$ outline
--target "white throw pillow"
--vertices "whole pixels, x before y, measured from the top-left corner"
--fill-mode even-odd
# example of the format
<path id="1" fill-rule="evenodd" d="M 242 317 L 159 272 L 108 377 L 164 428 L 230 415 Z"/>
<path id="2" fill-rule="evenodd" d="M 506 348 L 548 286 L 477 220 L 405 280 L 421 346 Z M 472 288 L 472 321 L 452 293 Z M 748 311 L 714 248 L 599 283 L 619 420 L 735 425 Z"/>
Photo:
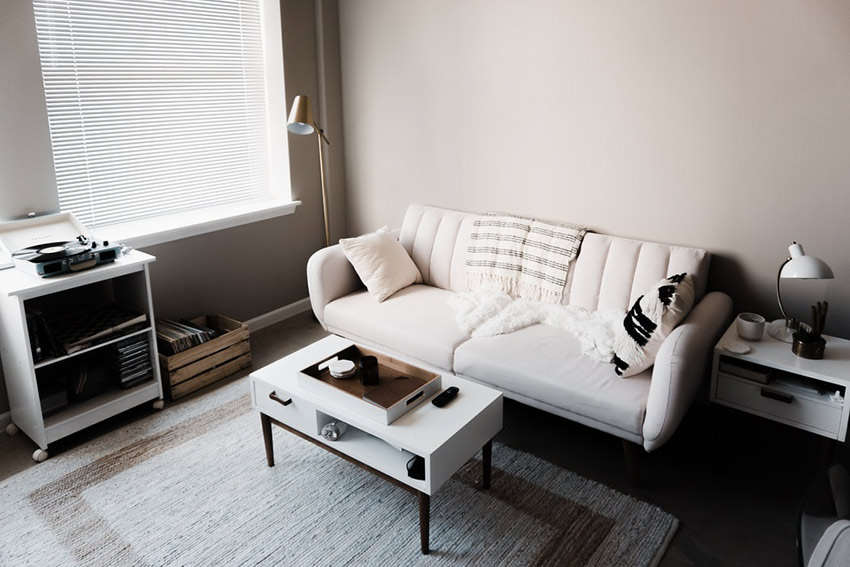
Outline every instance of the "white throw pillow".
<path id="1" fill-rule="evenodd" d="M 662 343 L 671 332 L 693 307 L 694 299 L 694 289 L 692 277 L 688 274 L 683 273 L 660 280 L 646 294 L 639 297 L 624 319 L 623 324 L 616 327 L 614 333 L 614 356 L 612 360 L 617 374 L 623 377 L 635 375 L 652 366 Z"/>
<path id="2" fill-rule="evenodd" d="M 378 302 L 382 302 L 398 291 L 412 284 L 421 282 L 422 278 L 418 269 L 404 248 L 393 235 L 389 227 L 383 227 L 377 231 L 354 238 L 343 239 L 339 241 L 345 255 L 352 265 L 369 292 Z"/>

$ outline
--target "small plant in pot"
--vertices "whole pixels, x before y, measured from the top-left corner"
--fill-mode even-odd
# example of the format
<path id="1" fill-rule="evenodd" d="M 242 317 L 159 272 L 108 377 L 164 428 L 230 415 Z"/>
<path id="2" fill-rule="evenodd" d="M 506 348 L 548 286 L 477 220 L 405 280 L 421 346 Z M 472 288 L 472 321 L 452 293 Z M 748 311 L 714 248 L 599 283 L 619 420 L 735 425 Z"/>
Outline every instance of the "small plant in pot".
<path id="1" fill-rule="evenodd" d="M 813 324 L 809 325 L 801 322 L 793 336 L 792 350 L 797 356 L 810 359 L 819 359 L 823 358 L 825 345 L 825 340 L 821 335 L 824 326 L 828 308 L 828 302 L 818 302 L 811 307 L 812 311 Z"/>

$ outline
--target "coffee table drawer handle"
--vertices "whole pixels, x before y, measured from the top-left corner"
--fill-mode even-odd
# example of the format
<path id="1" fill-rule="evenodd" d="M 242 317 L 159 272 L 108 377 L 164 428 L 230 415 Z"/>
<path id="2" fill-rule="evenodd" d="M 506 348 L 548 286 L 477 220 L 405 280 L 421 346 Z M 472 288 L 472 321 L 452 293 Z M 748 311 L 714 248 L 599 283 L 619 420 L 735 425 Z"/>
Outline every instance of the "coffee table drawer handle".
<path id="1" fill-rule="evenodd" d="M 292 398 L 284 400 L 277 395 L 275 391 L 271 391 L 269 395 L 269 398 L 279 403 L 284 406 L 286 406 L 292 403 Z"/>

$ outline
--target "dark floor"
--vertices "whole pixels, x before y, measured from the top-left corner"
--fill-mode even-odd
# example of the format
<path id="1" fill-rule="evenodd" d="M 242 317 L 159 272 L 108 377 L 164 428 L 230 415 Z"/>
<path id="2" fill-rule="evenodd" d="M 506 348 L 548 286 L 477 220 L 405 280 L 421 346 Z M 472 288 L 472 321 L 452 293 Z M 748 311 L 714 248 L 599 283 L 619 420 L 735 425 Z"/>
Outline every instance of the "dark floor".
<path id="1" fill-rule="evenodd" d="M 680 518 L 680 527 L 662 563 L 662 567 L 731 565 L 780 567 L 796 565 L 795 536 L 796 507 L 804 488 L 819 467 L 825 445 L 820 437 L 707 402 L 707 386 L 671 441 L 654 453 L 640 455 L 640 482 L 636 487 L 628 479 L 620 440 L 611 436 L 508 400 L 505 404 L 504 429 L 495 440 L 533 454 L 586 477 L 656 505 Z M 321 337 L 325 333 L 307 312 L 252 334 L 253 369 L 259 368 Z M 0 481 L 36 464 L 29 457 L 36 446 L 22 434 L 12 437 L 2 434 L 0 438 Z M 51 445 L 51 455 L 58 454 L 103 433 L 151 413 L 147 404 Z M 833 459 L 847 464 L 850 460 L 845 444 L 830 447 Z M 192 397 L 166 404 L 191 403 Z M 228 380 L 246 375 L 246 371 Z"/>

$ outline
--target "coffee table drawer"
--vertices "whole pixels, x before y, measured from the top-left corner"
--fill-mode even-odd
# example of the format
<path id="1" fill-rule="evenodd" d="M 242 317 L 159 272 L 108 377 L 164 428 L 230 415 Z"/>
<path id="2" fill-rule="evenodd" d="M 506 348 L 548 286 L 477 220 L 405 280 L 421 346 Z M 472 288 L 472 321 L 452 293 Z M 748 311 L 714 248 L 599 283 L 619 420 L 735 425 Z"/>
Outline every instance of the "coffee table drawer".
<path id="1" fill-rule="evenodd" d="M 315 408 L 303 400 L 294 396 L 289 392 L 280 388 L 275 388 L 263 381 L 252 380 L 254 399 L 256 405 L 261 412 L 278 421 L 309 435 L 318 435 L 317 413 Z"/>

